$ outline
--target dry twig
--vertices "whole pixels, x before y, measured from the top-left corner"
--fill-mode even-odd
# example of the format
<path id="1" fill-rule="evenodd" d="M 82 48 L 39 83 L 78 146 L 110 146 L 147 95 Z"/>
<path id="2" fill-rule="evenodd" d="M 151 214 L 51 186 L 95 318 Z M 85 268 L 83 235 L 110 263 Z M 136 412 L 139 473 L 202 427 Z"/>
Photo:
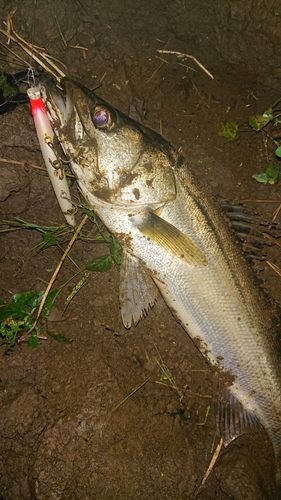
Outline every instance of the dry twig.
<path id="1" fill-rule="evenodd" d="M 16 165 L 18 165 L 22 167 L 26 170 L 40 170 L 42 175 L 46 175 L 47 176 L 49 175 L 46 169 L 46 167 L 42 167 L 37 165 L 28 164 L 30 163 L 23 161 L 11 160 L 13 159 L 0 158 L 0 163 L 6 163 Z M 75 175 L 73 174 L 65 173 L 66 177 L 70 178 L 75 179 Z"/>
<path id="2" fill-rule="evenodd" d="M 277 216 L 278 216 L 281 209 L 281 203 L 279 203 L 279 205 L 275 211 L 274 212 L 272 217 L 271 224 L 276 220 Z"/>
<path id="3" fill-rule="evenodd" d="M 220 441 L 213 455 L 207 470 L 206 471 L 200 485 L 197 490 L 193 498 L 195 499 L 198 495 L 202 489 L 206 481 L 214 467 L 215 464 L 217 460 L 223 444 L 223 438 L 220 438 Z"/>
<path id="4" fill-rule="evenodd" d="M 0 158 L 0 162 L 5 163 L 11 164 L 18 165 L 22 166 L 24 169 L 29 170 L 41 170 L 43 175 L 48 175 L 46 168 L 35 165 L 30 164 L 26 162 L 22 161 L 11 160 L 11 159 Z"/>
<path id="5" fill-rule="evenodd" d="M 214 79 L 214 77 L 203 65 L 203 64 L 198 61 L 194 56 L 187 54 L 175 51 L 165 50 L 160 50 L 160 49 L 156 52 L 170 54 L 174 54 L 179 58 L 183 58 L 185 57 L 193 60 L 211 79 Z"/>
<path id="6" fill-rule="evenodd" d="M 281 243 L 275 238 L 269 234 L 267 233 L 263 233 L 262 236 L 267 239 L 273 244 L 277 245 L 277 246 L 281 247 Z"/>
<path id="7" fill-rule="evenodd" d="M 13 35 L 10 33 L 0 28 L 0 32 L 8 38 L 6 39 L 11 39 L 20 46 L 23 50 L 25 52 L 34 60 L 46 71 L 50 73 L 58 80 L 58 74 L 62 78 L 66 76 L 64 72 L 50 59 L 54 59 L 49 56 L 35 46 L 29 43 L 17 34 L 13 27 L 11 20 L 10 25 Z M 38 57 L 40 55 L 41 59 Z"/>
<path id="8" fill-rule="evenodd" d="M 239 198 L 239 203 L 243 203 L 242 204 L 247 202 L 252 203 L 250 202 L 267 203 L 280 203 L 280 200 L 264 199 L 244 199 L 240 200 Z"/>
<path id="9" fill-rule="evenodd" d="M 266 259 L 266 263 L 281 277 L 281 269 L 275 264 L 267 260 Z"/>

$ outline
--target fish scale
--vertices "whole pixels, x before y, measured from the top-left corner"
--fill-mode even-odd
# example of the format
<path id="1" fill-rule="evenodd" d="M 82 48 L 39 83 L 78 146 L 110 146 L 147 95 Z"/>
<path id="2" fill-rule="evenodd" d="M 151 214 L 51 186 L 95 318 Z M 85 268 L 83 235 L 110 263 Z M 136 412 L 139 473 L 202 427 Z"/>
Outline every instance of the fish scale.
<path id="1" fill-rule="evenodd" d="M 218 397 L 218 427 L 222 430 L 226 444 L 241 433 L 263 426 L 272 442 L 276 459 L 277 484 L 280 488 L 281 466 L 281 377 L 279 321 L 276 307 L 267 297 L 244 256 L 229 223 L 206 187 L 191 176 L 188 163 L 160 136 L 132 120 L 112 107 L 80 84 L 67 79 L 64 82 L 67 117 L 60 108 L 61 96 L 50 79 L 46 76 L 41 83 L 52 123 L 65 152 L 69 155 L 71 167 L 86 199 L 123 248 L 120 301 L 125 327 L 139 320 L 155 301 L 151 286 L 152 282 L 156 284 L 170 309 L 210 364 L 226 373 L 233 382 Z M 129 279 L 137 280 L 140 275 L 139 287 Z M 141 306 L 136 307 L 136 300 L 140 300 Z"/>

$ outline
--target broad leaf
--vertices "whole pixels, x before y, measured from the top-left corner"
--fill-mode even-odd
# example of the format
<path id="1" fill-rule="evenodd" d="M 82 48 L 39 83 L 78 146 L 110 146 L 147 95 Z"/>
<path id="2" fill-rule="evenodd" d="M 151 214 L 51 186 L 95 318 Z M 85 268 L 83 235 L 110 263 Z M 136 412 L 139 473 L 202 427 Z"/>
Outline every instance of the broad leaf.
<path id="1" fill-rule="evenodd" d="M 44 305 L 43 309 L 41 313 L 41 317 L 46 318 L 48 317 L 49 313 L 53 306 L 55 300 L 57 296 L 60 291 L 60 289 L 55 289 L 57 290 L 54 290 L 49 293 Z"/>
<path id="2" fill-rule="evenodd" d="M 279 175 L 279 171 L 272 162 L 271 162 L 263 174 L 254 174 L 252 177 L 259 182 L 263 184 L 276 184 L 278 180 Z"/>
<path id="3" fill-rule="evenodd" d="M 222 122 L 218 132 L 218 135 L 222 137 L 225 144 L 233 140 L 236 136 L 236 134 L 238 130 L 238 124 L 235 122 Z"/>
<path id="4" fill-rule="evenodd" d="M 274 117 L 272 111 L 271 107 L 270 109 L 266 111 L 261 115 L 252 115 L 249 119 L 249 124 L 255 131 L 259 131 L 267 125 Z"/>
<path id="5" fill-rule="evenodd" d="M 29 347 L 32 349 L 36 348 L 38 344 L 39 340 L 39 338 L 37 336 L 33 335 L 29 338 L 28 343 Z"/>
<path id="6" fill-rule="evenodd" d="M 94 259 L 90 262 L 87 264 L 86 269 L 93 272 L 101 272 L 108 271 L 112 266 L 112 260 L 111 256 L 107 255 L 103 255 L 105 256 L 98 257 Z"/>

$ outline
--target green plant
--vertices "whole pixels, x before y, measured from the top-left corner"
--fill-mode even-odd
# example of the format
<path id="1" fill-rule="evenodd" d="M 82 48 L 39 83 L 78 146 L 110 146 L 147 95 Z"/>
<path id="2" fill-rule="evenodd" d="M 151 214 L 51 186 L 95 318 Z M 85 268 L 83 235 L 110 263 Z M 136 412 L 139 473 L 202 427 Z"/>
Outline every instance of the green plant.
<path id="1" fill-rule="evenodd" d="M 35 315 L 39 308 L 45 292 L 43 291 L 30 291 L 26 292 L 23 292 L 13 295 L 11 303 L 0 300 L 0 345 L 6 345 L 5 354 L 9 354 L 20 338 L 23 335 L 30 329 L 34 322 Z M 48 296 L 40 315 L 40 319 L 47 318 L 52 308 L 54 302 L 60 290 L 53 290 Z M 38 344 L 40 336 L 40 323 L 37 323 L 31 333 L 28 344 L 31 349 L 35 348 Z"/>
<path id="2" fill-rule="evenodd" d="M 259 182 L 263 184 L 268 184 L 266 183 L 272 184 L 276 184 L 278 180 L 279 176 L 279 171 L 276 167 L 271 161 L 266 169 L 262 174 L 254 174 L 252 177 Z"/>
<path id="3" fill-rule="evenodd" d="M 224 143 L 227 143 L 233 140 L 236 136 L 238 129 L 238 124 L 235 122 L 231 121 L 229 122 L 222 122 L 219 128 L 218 133 L 219 136 L 222 137 Z"/>
<path id="4" fill-rule="evenodd" d="M 163 374 L 160 380 L 161 383 L 170 387 L 175 390 L 178 396 L 180 403 L 181 403 L 184 397 L 183 393 L 177 385 L 175 378 L 172 375 L 170 370 L 166 364 L 165 364 L 159 351 L 156 345 L 154 343 L 154 346 L 156 350 L 158 355 L 158 359 L 156 359 L 156 361 L 161 370 Z"/>
<path id="5" fill-rule="evenodd" d="M 281 159 L 281 134 L 277 134 L 278 139 L 272 135 L 270 127 L 276 130 L 280 127 L 281 121 L 280 119 L 281 115 L 281 111 L 277 109 L 277 105 L 281 102 L 281 98 L 274 103 L 272 107 L 266 110 L 261 114 L 253 115 L 249 117 L 248 124 L 252 130 L 258 133 L 261 132 L 274 144 L 274 150 L 275 156 L 279 159 Z M 259 182 L 265 184 L 273 184 L 277 183 L 279 176 L 279 171 L 272 161 L 268 161 L 268 165 L 264 172 L 260 174 L 254 174 L 252 177 Z M 224 143 L 230 142 L 236 137 L 239 127 L 237 123 L 232 121 L 221 123 L 217 134 L 222 137 Z"/>
<path id="6" fill-rule="evenodd" d="M 0 67 L 0 87 L 2 91 L 3 97 L 5 98 L 13 96 L 16 92 L 16 91 L 8 82 L 5 74 L 1 66 Z"/>
<path id="7" fill-rule="evenodd" d="M 26 229 L 38 231 L 41 235 L 43 241 L 37 245 L 33 250 L 37 253 L 53 246 L 57 246 L 63 251 L 66 244 L 73 240 L 73 238 L 86 242 L 95 243 L 107 243 L 109 250 L 108 254 L 102 256 L 96 257 L 87 264 L 86 269 L 81 269 L 67 252 L 66 255 L 77 269 L 76 274 L 71 277 L 69 281 L 78 275 L 80 276 L 79 282 L 74 287 L 66 299 L 65 304 L 64 313 L 73 298 L 85 284 L 90 272 L 101 272 L 109 270 L 114 263 L 119 270 L 121 264 L 122 252 L 122 248 L 113 237 L 108 232 L 104 231 L 92 210 L 82 205 L 82 211 L 89 220 L 96 226 L 97 231 L 92 237 L 85 229 L 76 231 L 71 227 L 66 225 L 62 226 L 43 226 L 27 222 L 21 219 L 17 218 L 13 221 L 3 221 L 4 224 L 9 226 L 0 231 L 1 232 L 7 232 Z M 1 324 L 0 339 L 0 345 L 6 344 L 7 348 L 5 352 L 8 354 L 20 338 L 27 340 L 30 347 L 33 348 L 38 344 L 40 333 L 40 327 L 36 320 L 47 317 L 54 299 L 59 291 L 53 291 L 48 294 L 45 304 L 43 298 L 44 292 L 37 292 L 29 291 L 14 295 L 11 303 L 0 302 L 0 320 Z M 58 341 L 70 340 L 59 334 L 53 334 L 47 332 Z M 42 299 L 43 300 L 42 307 L 42 311 L 39 310 Z M 37 312 L 37 319 L 35 319 Z"/>

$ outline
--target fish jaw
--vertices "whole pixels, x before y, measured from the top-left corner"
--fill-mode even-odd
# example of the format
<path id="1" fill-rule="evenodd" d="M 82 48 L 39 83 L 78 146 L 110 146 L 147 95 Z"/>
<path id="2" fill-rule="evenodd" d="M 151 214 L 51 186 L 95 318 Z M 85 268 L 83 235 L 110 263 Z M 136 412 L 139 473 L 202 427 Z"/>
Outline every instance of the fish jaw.
<path id="1" fill-rule="evenodd" d="M 174 199 L 176 195 L 174 177 L 170 159 L 162 149 L 154 146 L 146 129 L 116 110 L 89 90 L 77 83 L 67 79 L 63 80 L 65 98 L 58 97 L 58 92 L 53 83 L 49 81 L 48 77 L 42 80 L 41 85 L 52 124 L 62 146 L 87 200 L 91 203 L 91 198 L 105 201 L 114 205 L 139 206 L 143 205 L 156 207 Z M 105 118 L 108 126 L 100 121 Z M 155 139 L 160 137 L 155 133 Z"/>

